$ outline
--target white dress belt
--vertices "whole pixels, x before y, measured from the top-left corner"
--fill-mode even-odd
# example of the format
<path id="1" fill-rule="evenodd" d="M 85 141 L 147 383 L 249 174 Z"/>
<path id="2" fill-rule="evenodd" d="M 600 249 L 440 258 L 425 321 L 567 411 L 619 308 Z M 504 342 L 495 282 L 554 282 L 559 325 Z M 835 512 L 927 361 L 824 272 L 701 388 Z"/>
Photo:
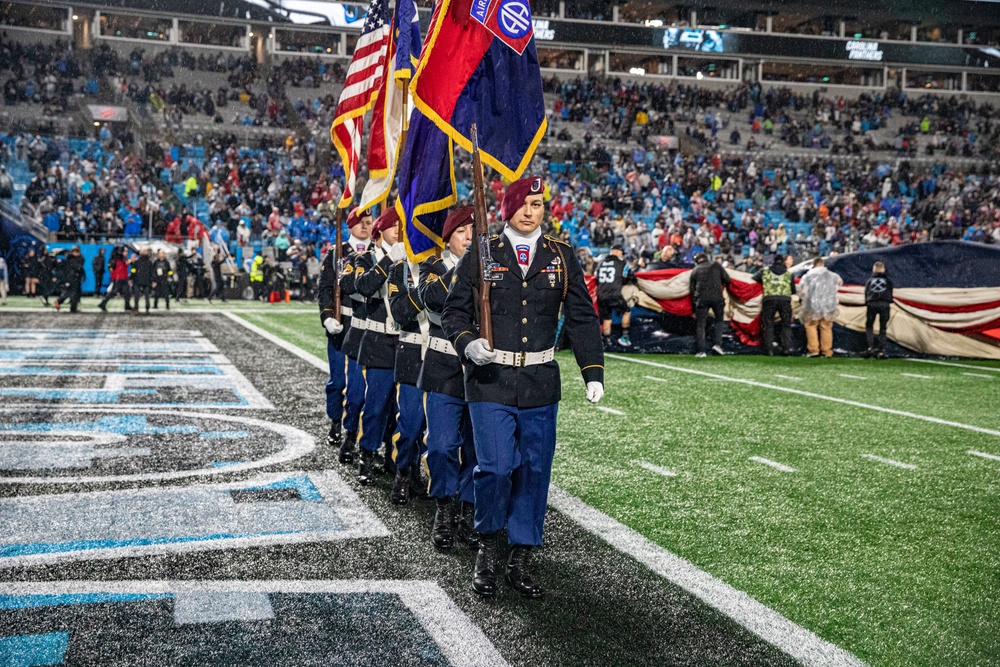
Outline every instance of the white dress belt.
<path id="1" fill-rule="evenodd" d="M 365 329 L 374 332 L 393 336 L 397 336 L 400 332 L 391 327 L 387 327 L 386 323 L 375 320 L 369 319 L 365 321 Z"/>
<path id="2" fill-rule="evenodd" d="M 423 339 L 421 334 L 413 332 L 400 331 L 399 336 L 399 340 L 402 342 L 409 343 L 417 345 L 423 345 Z"/>
<path id="3" fill-rule="evenodd" d="M 341 312 L 342 316 L 353 317 L 353 308 L 347 306 L 341 305 Z"/>
<path id="4" fill-rule="evenodd" d="M 352 315 L 351 320 L 351 326 L 360 330 L 367 330 L 367 321 L 359 318 Z"/>
<path id="5" fill-rule="evenodd" d="M 554 360 L 554 348 L 550 348 L 540 352 L 513 352 L 501 350 L 496 350 L 497 356 L 493 363 L 518 367 L 523 367 L 543 364 Z"/>
<path id="6" fill-rule="evenodd" d="M 429 349 L 437 351 L 437 352 L 457 357 L 457 353 L 451 342 L 440 337 L 430 336 L 428 345 Z"/>

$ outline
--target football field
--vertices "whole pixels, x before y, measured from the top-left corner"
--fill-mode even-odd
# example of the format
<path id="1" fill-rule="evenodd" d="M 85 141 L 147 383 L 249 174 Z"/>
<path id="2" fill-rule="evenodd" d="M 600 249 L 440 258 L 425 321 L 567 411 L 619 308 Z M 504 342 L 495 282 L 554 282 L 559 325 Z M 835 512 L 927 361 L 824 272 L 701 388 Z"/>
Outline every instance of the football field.
<path id="1" fill-rule="evenodd" d="M 607 358 L 606 397 L 598 407 L 587 404 L 571 355 L 561 352 L 564 389 L 553 483 L 694 565 L 872 665 L 1000 665 L 1000 366 L 986 361 L 927 362 L 891 360 L 611 355 Z M 324 340 L 313 315 L 253 313 L 241 317 L 321 357 Z"/>

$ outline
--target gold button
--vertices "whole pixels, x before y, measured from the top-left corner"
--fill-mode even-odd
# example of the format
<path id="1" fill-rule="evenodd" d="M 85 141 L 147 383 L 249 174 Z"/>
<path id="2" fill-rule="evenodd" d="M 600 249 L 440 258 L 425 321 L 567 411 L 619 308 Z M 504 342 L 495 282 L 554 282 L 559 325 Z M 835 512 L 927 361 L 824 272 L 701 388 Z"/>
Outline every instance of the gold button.
<path id="1" fill-rule="evenodd" d="M 496 287 L 496 282 L 492 282 L 491 285 L 492 287 Z"/>
<path id="2" fill-rule="evenodd" d="M 525 324 L 526 324 L 528 320 L 526 318 L 522 318 L 522 323 Z"/>
<path id="3" fill-rule="evenodd" d="M 526 306 L 527 305 L 527 301 L 525 300 L 523 300 L 522 303 L 523 306 Z"/>
<path id="4" fill-rule="evenodd" d="M 528 286 L 527 282 L 523 282 L 521 286 L 526 288 Z"/>
<path id="5" fill-rule="evenodd" d="M 528 342 L 528 341 L 527 337 L 522 337 L 522 342 L 524 343 Z"/>
<path id="6" fill-rule="evenodd" d="M 497 246 L 501 248 L 504 247 L 504 242 L 501 241 Z"/>

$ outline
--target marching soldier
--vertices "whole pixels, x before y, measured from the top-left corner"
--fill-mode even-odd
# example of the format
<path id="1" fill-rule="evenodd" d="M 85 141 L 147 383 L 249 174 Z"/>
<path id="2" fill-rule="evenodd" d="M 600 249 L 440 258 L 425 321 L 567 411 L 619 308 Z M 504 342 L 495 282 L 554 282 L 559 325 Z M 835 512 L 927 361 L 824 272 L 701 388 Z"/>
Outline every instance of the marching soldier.
<path id="1" fill-rule="evenodd" d="M 173 271 L 165 251 L 161 249 L 158 252 L 156 261 L 153 264 L 153 309 L 158 309 L 158 303 L 161 298 L 165 300 L 165 306 L 166 310 L 170 310 L 170 279 L 173 275 Z"/>
<path id="2" fill-rule="evenodd" d="M 395 358 L 394 379 L 398 387 L 396 397 L 397 408 L 395 433 L 392 440 L 392 457 L 397 468 L 389 500 L 398 505 L 406 504 L 410 494 L 426 496 L 426 488 L 422 489 L 418 463 L 425 425 L 423 392 L 417 385 L 426 343 L 427 318 L 418 291 L 419 268 L 405 260 L 394 263 L 389 280 L 389 302 L 391 315 L 399 329 Z"/>
<path id="3" fill-rule="evenodd" d="M 318 300 L 322 324 L 327 332 L 330 378 L 326 385 L 326 410 L 331 423 L 327 441 L 330 447 L 340 447 L 339 458 L 340 464 L 352 464 L 365 391 L 365 378 L 356 359 L 364 329 L 356 327 L 356 309 L 364 304 L 363 298 L 353 293 L 353 263 L 360 254 L 366 252 L 371 244 L 372 217 L 368 212 L 355 209 L 348 216 L 347 223 L 350 236 L 341 248 L 345 266 L 340 281 L 342 297 L 340 322 L 334 316 L 334 286 L 339 276 L 335 266 L 336 248 L 329 248 L 323 262 L 318 290 Z M 342 428 L 348 434 L 344 439 Z"/>
<path id="4" fill-rule="evenodd" d="M 389 207 L 381 214 L 372 229 L 376 242 L 369 251 L 357 257 L 354 266 L 354 291 L 365 298 L 365 329 L 358 354 L 358 361 L 364 369 L 366 383 L 360 445 L 359 481 L 364 485 L 371 484 L 374 476 L 373 460 L 385 434 L 393 400 L 395 355 L 399 332 L 389 308 L 388 279 L 393 264 L 406 258 L 402 244 L 397 244 L 399 219 L 394 207 Z"/>
<path id="5" fill-rule="evenodd" d="M 429 494 L 436 500 L 436 511 L 432 531 L 432 542 L 438 549 L 452 548 L 456 537 L 473 548 L 478 548 L 478 537 L 473 526 L 474 514 L 473 471 L 476 461 L 471 422 L 466 402 L 462 363 L 441 327 L 441 315 L 458 260 L 463 256 L 472 238 L 473 207 L 462 207 L 452 212 L 446 220 L 442 236 L 447 246 L 440 258 L 430 258 L 421 265 L 421 295 L 430 325 L 428 347 L 417 385 L 426 392 L 427 433 L 425 462 L 430 480 Z M 453 498 L 457 493 L 460 506 L 455 508 Z M 453 530 L 453 517 L 457 517 L 457 526 Z"/>
<path id="6" fill-rule="evenodd" d="M 477 333 L 477 290 L 481 276 L 478 256 L 468 252 L 457 266 L 443 312 L 443 328 L 465 365 L 465 384 L 478 460 L 474 475 L 475 500 L 475 528 L 481 534 L 472 587 L 481 596 L 497 595 L 498 534 L 506 526 L 510 550 L 505 573 L 507 582 L 526 598 L 541 598 L 545 592 L 530 574 L 532 548 L 541 544 L 556 434 L 556 419 L 561 383 L 553 347 L 562 310 L 569 341 L 586 384 L 587 399 L 595 404 L 603 395 L 603 353 L 600 328 L 578 259 L 570 247 L 551 237 L 542 237 L 540 227 L 545 213 L 542 178 L 528 177 L 510 184 L 501 203 L 501 218 L 507 223 L 501 235 L 491 239 L 490 296 L 494 338 L 493 347 Z"/>

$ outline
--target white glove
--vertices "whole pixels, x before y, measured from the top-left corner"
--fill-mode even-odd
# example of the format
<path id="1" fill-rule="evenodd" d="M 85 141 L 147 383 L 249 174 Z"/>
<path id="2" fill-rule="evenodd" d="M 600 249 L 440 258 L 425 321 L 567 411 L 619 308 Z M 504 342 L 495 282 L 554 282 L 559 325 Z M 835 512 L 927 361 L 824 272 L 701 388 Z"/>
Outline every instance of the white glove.
<path id="1" fill-rule="evenodd" d="M 406 260 L 407 256 L 404 243 L 399 242 L 392 245 L 389 249 L 388 254 L 390 258 L 394 263 Z"/>
<path id="2" fill-rule="evenodd" d="M 586 396 L 588 401 L 595 404 L 600 401 L 604 394 L 603 384 L 600 382 L 592 381 L 587 383 L 586 388 Z"/>
<path id="3" fill-rule="evenodd" d="M 332 335 L 337 335 L 341 333 L 344 328 L 342 323 L 338 321 L 335 317 L 328 317 L 323 323 L 326 330 Z"/>
<path id="4" fill-rule="evenodd" d="M 488 342 L 482 337 L 471 342 L 465 349 L 465 355 L 477 365 L 481 366 L 493 362 L 496 358 L 497 352 L 489 348 Z"/>

